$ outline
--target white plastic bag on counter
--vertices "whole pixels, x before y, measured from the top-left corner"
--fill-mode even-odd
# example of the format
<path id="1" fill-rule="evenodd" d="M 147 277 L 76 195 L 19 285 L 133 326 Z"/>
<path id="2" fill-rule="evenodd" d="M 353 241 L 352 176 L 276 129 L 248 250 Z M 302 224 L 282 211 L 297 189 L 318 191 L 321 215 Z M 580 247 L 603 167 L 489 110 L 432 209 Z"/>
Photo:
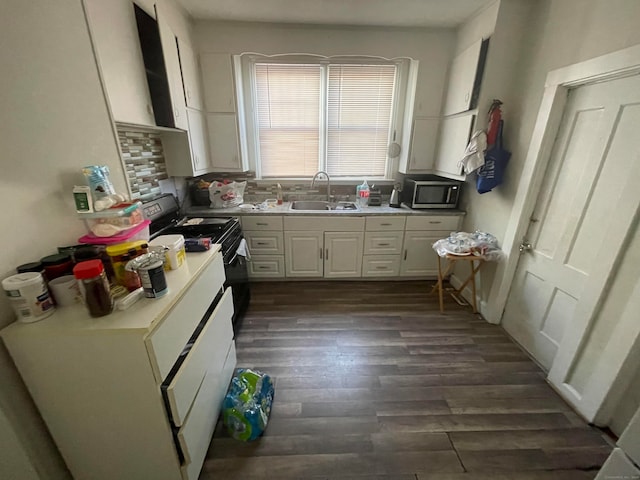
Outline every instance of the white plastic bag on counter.
<path id="1" fill-rule="evenodd" d="M 210 207 L 216 209 L 235 207 L 243 203 L 243 197 L 247 182 L 232 182 L 226 183 L 217 181 L 213 181 L 209 187 Z"/>

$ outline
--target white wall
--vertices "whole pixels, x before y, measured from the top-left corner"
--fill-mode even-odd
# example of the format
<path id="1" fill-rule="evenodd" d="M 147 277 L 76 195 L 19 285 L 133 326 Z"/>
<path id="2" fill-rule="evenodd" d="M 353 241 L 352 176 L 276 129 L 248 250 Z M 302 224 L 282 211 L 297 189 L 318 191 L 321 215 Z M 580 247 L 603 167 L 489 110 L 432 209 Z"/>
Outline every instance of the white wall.
<path id="1" fill-rule="evenodd" d="M 332 27 L 284 25 L 236 22 L 210 22 L 200 21 L 195 23 L 195 36 L 199 53 L 223 53 L 236 54 L 251 52 L 266 54 L 305 53 L 328 56 L 337 55 L 373 55 L 387 58 L 409 57 L 420 61 L 414 115 L 419 116 L 439 116 L 448 66 L 452 56 L 455 39 L 454 31 L 441 29 L 394 29 L 351 27 Z"/>
<path id="2" fill-rule="evenodd" d="M 16 266 L 55 252 L 57 246 L 76 244 L 78 237 L 85 233 L 82 222 L 76 218 L 71 193 L 73 185 L 85 183 L 81 170 L 84 165 L 105 164 L 110 167 L 112 180 L 118 190 L 126 191 L 123 172 L 89 40 L 80 0 L 49 1 L 43 0 L 4 0 L 0 14 L 0 63 L 2 70 L 0 77 L 0 142 L 2 149 L 0 156 L 0 203 L 3 207 L 0 215 L 3 232 L 0 238 L 0 278 L 15 273 Z M 28 472 L 24 462 L 0 464 L 0 478 L 33 478 L 33 470 L 43 479 L 66 478 L 67 473 L 4 347 L 0 344 L 0 418 L 4 421 L 0 433 L 0 445 L 11 444 L 33 463 Z M 0 328 L 15 319 L 5 296 L 0 294 Z"/>
<path id="3" fill-rule="evenodd" d="M 517 188 L 543 92 L 546 75 L 549 71 L 636 44 L 640 43 L 640 29 L 636 28 L 640 16 L 640 3 L 636 0 L 541 0 L 531 3 L 524 29 L 513 33 L 523 40 L 512 88 L 503 95 L 496 91 L 496 98 L 509 99 L 503 108 L 505 121 L 505 147 L 512 152 L 504 184 L 492 192 L 480 195 L 473 191 L 473 183 L 469 181 L 464 206 L 467 212 L 463 228 L 472 231 L 477 228 L 491 232 L 502 242 L 510 217 L 512 205 L 518 194 Z M 497 294 L 496 288 L 503 272 L 501 265 L 491 265 L 480 273 L 482 300 L 491 306 Z M 511 22 L 508 15 L 502 16 L 503 12 L 513 10 L 511 1 L 501 0 L 496 30 Z M 498 320 L 502 312 L 491 312 Z M 480 115 L 487 114 L 481 105 Z"/>

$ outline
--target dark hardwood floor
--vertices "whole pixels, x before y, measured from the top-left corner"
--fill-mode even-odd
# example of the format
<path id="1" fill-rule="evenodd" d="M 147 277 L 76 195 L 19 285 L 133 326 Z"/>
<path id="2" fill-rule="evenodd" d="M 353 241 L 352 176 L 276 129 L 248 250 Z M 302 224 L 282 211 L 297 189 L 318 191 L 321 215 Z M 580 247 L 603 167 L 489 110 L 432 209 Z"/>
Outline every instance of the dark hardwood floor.
<path id="1" fill-rule="evenodd" d="M 432 282 L 292 282 L 253 284 L 253 300 L 236 341 L 239 367 L 252 367 L 275 377 L 276 391 L 271 419 L 263 437 L 249 444 L 231 439 L 219 422 L 201 474 L 201 480 L 225 479 L 438 480 L 558 480 L 593 479 L 611 449 L 600 432 L 584 423 L 545 382 L 545 375 L 499 327 L 488 323 L 448 298 L 444 314 L 439 313 L 436 296 L 428 296 Z"/>

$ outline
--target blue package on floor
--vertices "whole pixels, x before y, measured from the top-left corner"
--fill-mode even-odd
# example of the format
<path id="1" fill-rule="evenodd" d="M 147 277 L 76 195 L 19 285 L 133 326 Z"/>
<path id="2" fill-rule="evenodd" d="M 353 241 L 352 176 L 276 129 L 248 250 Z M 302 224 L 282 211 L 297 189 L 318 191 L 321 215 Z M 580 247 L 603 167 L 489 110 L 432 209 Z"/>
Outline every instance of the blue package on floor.
<path id="1" fill-rule="evenodd" d="M 238 369 L 232 381 L 223 403 L 223 421 L 230 435 L 235 439 L 245 441 L 255 440 L 263 433 L 267 426 L 275 391 L 272 379 L 269 375 L 249 369 Z"/>

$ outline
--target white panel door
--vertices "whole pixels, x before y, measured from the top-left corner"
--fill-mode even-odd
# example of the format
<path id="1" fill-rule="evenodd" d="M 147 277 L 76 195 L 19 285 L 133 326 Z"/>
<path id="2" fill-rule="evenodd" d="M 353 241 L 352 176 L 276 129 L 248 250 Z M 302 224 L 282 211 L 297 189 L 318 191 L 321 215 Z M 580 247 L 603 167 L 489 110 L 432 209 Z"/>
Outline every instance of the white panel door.
<path id="1" fill-rule="evenodd" d="M 584 296 L 585 286 L 601 282 L 600 292 L 605 288 L 606 278 L 597 278 L 600 272 L 608 272 L 613 266 L 618 254 L 627 230 L 620 227 L 630 223 L 629 213 L 622 213 L 629 206 L 620 204 L 625 187 L 632 189 L 640 183 L 638 163 L 640 148 L 638 129 L 640 122 L 640 80 L 637 76 L 578 88 L 570 92 L 560 130 L 536 205 L 527 236 L 532 247 L 521 256 L 504 314 L 503 327 L 547 369 L 551 368 L 565 334 L 580 335 L 584 332 L 572 331 L 571 326 L 581 308 L 581 302 L 589 301 L 592 294 Z"/>
<path id="2" fill-rule="evenodd" d="M 324 265 L 324 276 L 328 278 L 352 278 L 361 276 L 364 232 L 325 232 L 324 237 L 325 258 Z"/>

